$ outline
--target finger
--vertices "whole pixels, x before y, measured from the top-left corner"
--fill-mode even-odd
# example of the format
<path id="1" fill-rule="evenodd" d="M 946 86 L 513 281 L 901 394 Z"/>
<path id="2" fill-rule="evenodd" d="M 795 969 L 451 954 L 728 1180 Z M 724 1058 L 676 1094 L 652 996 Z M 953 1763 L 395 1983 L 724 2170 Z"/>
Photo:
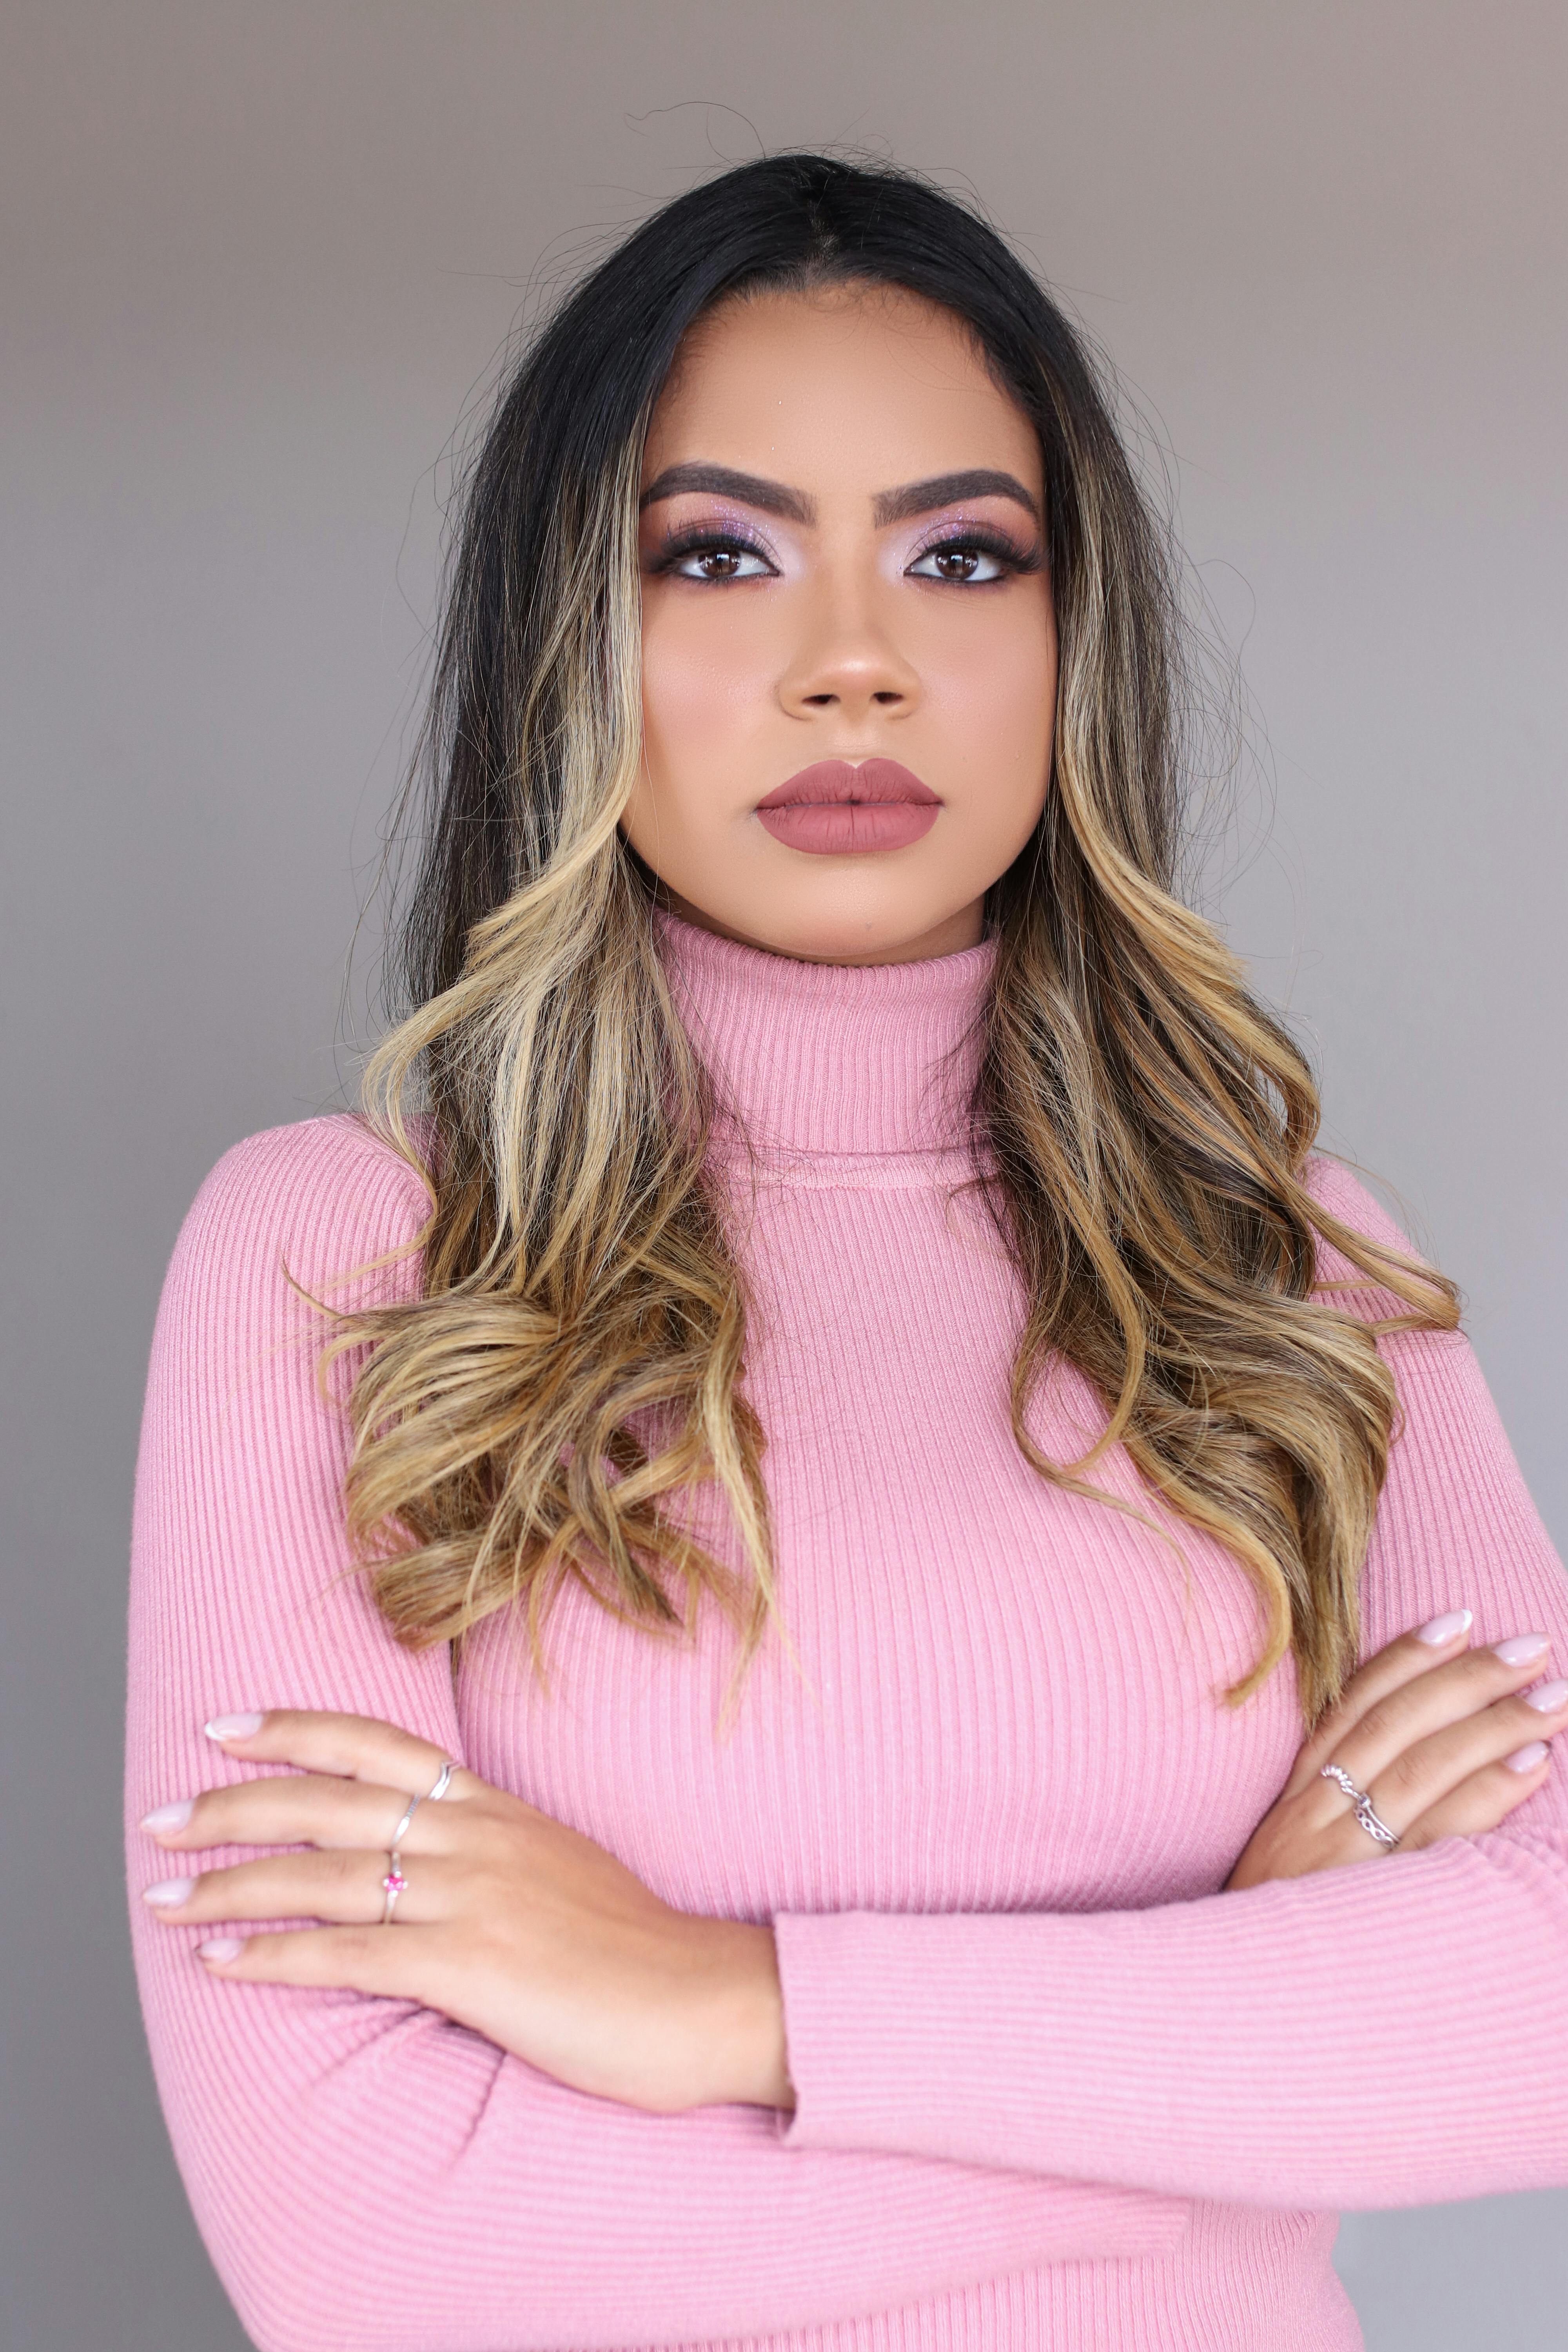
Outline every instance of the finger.
<path id="1" fill-rule="evenodd" d="M 325 1848 L 389 1848 L 414 1801 L 401 1789 L 312 1774 L 279 1773 L 214 1789 L 154 1810 L 141 1825 L 167 1852 L 193 1852 L 223 1845 L 308 1843 Z M 419 1801 L 399 1842 L 409 1853 L 451 1851 L 458 1813 L 443 1804 Z"/>
<path id="2" fill-rule="evenodd" d="M 1568 1727 L 1568 1681 L 1558 1679 L 1521 1696 L 1512 1696 L 1405 1749 L 1386 1770 L 1367 1786 L 1375 1811 L 1402 1834 L 1426 1812 L 1478 1774 Z"/>
<path id="3" fill-rule="evenodd" d="M 1535 1759 L 1515 1767 L 1507 1759 L 1489 1764 L 1470 1776 L 1413 1822 L 1401 1837 L 1402 1850 L 1420 1850 L 1451 1835 L 1472 1837 L 1494 1829 L 1550 1779 L 1552 1762 L 1551 1747 L 1537 1738 L 1514 1752 L 1521 1757 Z"/>
<path id="4" fill-rule="evenodd" d="M 373 1782 L 423 1798 L 434 1786 L 447 1759 L 444 1750 L 395 1726 L 374 1718 L 313 1710 L 276 1709 L 214 1717 L 205 1727 L 208 1736 L 227 1752 L 247 1759 L 295 1766 L 305 1770 Z M 470 1794 L 475 1778 L 459 1769 L 454 1772 L 447 1795 Z"/>
<path id="5" fill-rule="evenodd" d="M 1473 1649 L 1408 1681 L 1375 1703 L 1326 1759 L 1341 1766 L 1360 1787 L 1369 1791 L 1417 1743 L 1474 1716 L 1540 1678 L 1548 1654 L 1547 1636 L 1519 1637 L 1493 1647 Z M 1324 1820 L 1346 1811 L 1351 1801 L 1331 1780 L 1320 1779 Z M 1404 1820 L 1408 1822 L 1424 1805 L 1412 1810 L 1406 1801 Z M 1529 1733 L 1522 1729 L 1507 1745 L 1517 1746 Z M 1489 1759 L 1485 1752 L 1474 1755 L 1474 1765 Z M 1430 1790 L 1425 1802 L 1443 1791 Z M 1391 1819 L 1391 1827 L 1402 1828 L 1400 1821 Z"/>
<path id="6" fill-rule="evenodd" d="M 289 1930 L 245 1937 L 219 1937 L 197 1946 L 197 1956 L 213 1976 L 239 1981 L 266 1982 L 354 1990 L 368 1994 L 420 2000 L 419 1983 L 428 1976 L 436 1929 L 391 1926 L 343 1926 Z"/>
<path id="7" fill-rule="evenodd" d="M 1422 1675 L 1461 1654 L 1474 1617 L 1468 1608 L 1449 1612 L 1396 1637 L 1376 1653 L 1352 1675 L 1338 1701 L 1326 1712 L 1301 1749 L 1281 1795 L 1297 1795 L 1309 1786 L 1341 1742 L 1373 1706 Z"/>
<path id="8" fill-rule="evenodd" d="M 186 1877 L 160 1879 L 142 1889 L 142 1899 L 160 1919 L 177 1925 L 308 1918 L 346 1925 L 376 1925 L 384 1922 L 390 1860 L 385 1853 L 309 1852 L 271 1856 Z M 395 1924 L 427 1924 L 452 1915 L 454 1885 L 450 1867 L 431 1856 L 400 1864 L 403 1885 L 396 1898 Z"/>

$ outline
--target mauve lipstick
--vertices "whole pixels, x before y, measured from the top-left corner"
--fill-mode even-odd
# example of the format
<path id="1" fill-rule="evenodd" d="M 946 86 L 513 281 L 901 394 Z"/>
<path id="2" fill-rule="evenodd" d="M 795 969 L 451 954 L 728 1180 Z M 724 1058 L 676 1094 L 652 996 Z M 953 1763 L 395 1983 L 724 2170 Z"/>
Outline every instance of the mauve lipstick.
<path id="1" fill-rule="evenodd" d="M 895 761 L 878 757 L 857 765 L 841 759 L 814 762 L 774 789 L 757 804 L 757 814 L 769 834 L 787 846 L 812 854 L 855 855 L 902 847 L 921 839 L 933 825 L 942 803 L 909 770 Z"/>

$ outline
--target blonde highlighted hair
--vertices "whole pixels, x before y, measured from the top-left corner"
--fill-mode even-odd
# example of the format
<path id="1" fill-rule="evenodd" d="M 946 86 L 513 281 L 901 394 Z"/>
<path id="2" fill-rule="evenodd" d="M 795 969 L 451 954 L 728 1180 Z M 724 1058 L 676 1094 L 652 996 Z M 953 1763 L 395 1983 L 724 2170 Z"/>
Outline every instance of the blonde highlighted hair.
<path id="1" fill-rule="evenodd" d="M 684 332 L 714 304 L 761 287 L 891 283 L 954 311 L 1040 435 L 1060 661 L 1053 776 L 1037 837 L 988 897 L 998 951 L 972 1119 L 989 1200 L 1027 1295 L 1011 1388 L 1016 1441 L 1042 1478 L 1079 1488 L 1117 1443 L 1179 1517 L 1225 1543 L 1255 1580 L 1262 1615 L 1258 1660 L 1226 1696 L 1239 1705 L 1293 1648 L 1308 1722 L 1338 1694 L 1357 1656 L 1357 1584 L 1384 1474 L 1396 1400 L 1376 1333 L 1456 1323 L 1452 1286 L 1329 1216 L 1303 1181 L 1319 1112 L 1310 1071 L 1211 927 L 1176 895 L 1188 681 L 1172 551 L 1137 483 L 1094 367 L 1064 315 L 984 221 L 913 175 L 790 154 L 740 168 L 665 207 L 589 277 L 535 341 L 500 401 L 468 480 L 420 769 L 432 793 L 426 851 L 405 936 L 409 1010 L 367 1070 L 366 1109 L 431 1190 L 418 1297 L 342 1318 L 329 1352 L 353 1356 L 348 1518 L 390 1630 L 408 1645 L 456 1641 L 493 1611 L 521 1603 L 533 1644 L 563 1578 L 578 1578 L 607 1610 L 651 1630 L 690 1627 L 707 1593 L 740 1630 L 742 1671 L 777 1609 L 761 1429 L 742 1393 L 746 1286 L 702 1172 L 710 1105 L 654 945 L 655 885 L 616 830 L 640 759 L 637 492 L 646 425 Z M 1079 1366 L 1105 1400 L 1105 1432 L 1079 1462 L 1046 1459 L 1027 1430 L 1029 1402 L 1053 1352 Z M 1400 1310 L 1372 1325 L 1339 1311 L 1316 1286 L 1319 1239 L 1338 1248 Z M 726 1498 L 743 1572 L 700 1543 L 682 1499 L 705 1487 Z"/>

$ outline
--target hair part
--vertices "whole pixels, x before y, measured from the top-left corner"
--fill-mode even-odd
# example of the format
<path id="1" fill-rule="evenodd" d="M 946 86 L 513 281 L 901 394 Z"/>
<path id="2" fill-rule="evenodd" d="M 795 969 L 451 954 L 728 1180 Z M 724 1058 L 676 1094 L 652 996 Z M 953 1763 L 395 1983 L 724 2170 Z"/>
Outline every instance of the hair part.
<path id="1" fill-rule="evenodd" d="M 1037 833 L 986 903 L 998 952 L 973 1120 L 987 1194 L 1029 1301 L 1011 1383 L 1015 1438 L 1041 1477 L 1090 1494 L 1093 1465 L 1119 1443 L 1178 1517 L 1226 1543 L 1256 1582 L 1264 1626 L 1258 1663 L 1226 1696 L 1239 1705 L 1293 1648 L 1309 1723 L 1339 1694 L 1358 1654 L 1358 1580 L 1384 1473 L 1396 1399 L 1375 1335 L 1458 1321 L 1452 1286 L 1329 1217 L 1303 1182 L 1320 1113 L 1310 1069 L 1212 928 L 1176 896 L 1192 685 L 1173 552 L 1135 477 L 1094 363 L 1062 312 L 988 225 L 914 174 L 791 153 L 739 167 L 666 205 L 587 277 L 544 327 L 504 390 L 467 482 L 417 772 L 430 796 L 426 851 L 403 934 L 407 1011 L 366 1070 L 367 1113 L 430 1187 L 419 1297 L 342 1318 L 327 1354 L 353 1356 L 348 1522 L 390 1630 L 409 1646 L 460 1638 L 492 1612 L 522 1602 L 536 1665 L 544 1612 L 567 1575 L 628 1622 L 689 1633 L 706 1591 L 741 1631 L 737 1681 L 777 1609 L 761 1427 L 740 1391 L 747 1313 L 745 1281 L 702 1173 L 711 1107 L 655 948 L 652 880 L 617 831 L 641 759 L 637 494 L 647 421 L 689 328 L 727 299 L 854 282 L 904 289 L 955 315 L 1038 433 L 1060 657 L 1053 774 Z M 1106 1430 L 1080 1461 L 1049 1461 L 1028 1433 L 1029 1404 L 1058 1352 L 1097 1386 Z M 1320 1237 L 1388 1293 L 1397 1312 L 1373 1324 L 1336 1311 L 1316 1287 Z M 701 1539 L 690 1500 L 706 1489 L 726 1499 L 743 1574 Z"/>

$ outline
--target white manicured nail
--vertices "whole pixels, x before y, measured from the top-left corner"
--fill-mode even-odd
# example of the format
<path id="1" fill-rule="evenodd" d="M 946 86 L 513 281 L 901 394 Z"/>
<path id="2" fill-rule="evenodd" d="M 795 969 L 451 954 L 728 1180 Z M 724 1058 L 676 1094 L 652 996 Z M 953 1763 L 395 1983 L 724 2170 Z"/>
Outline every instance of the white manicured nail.
<path id="1" fill-rule="evenodd" d="M 1503 1665 L 1528 1665 L 1531 1658 L 1542 1658 L 1552 1646 L 1545 1633 L 1516 1633 L 1510 1642 L 1493 1642 L 1493 1655 L 1502 1659 Z"/>
<path id="2" fill-rule="evenodd" d="M 193 1893 L 195 1882 L 188 1878 L 179 1878 L 153 1884 L 142 1890 L 142 1902 L 155 1907 L 174 1907 L 184 1904 Z"/>
<path id="3" fill-rule="evenodd" d="M 220 1937 L 207 1940 L 197 1947 L 198 1956 L 205 1960 L 224 1963 L 238 1958 L 244 1948 L 244 1943 L 239 1939 L 229 1937 Z"/>
<path id="4" fill-rule="evenodd" d="M 1473 1620 L 1473 1613 L 1468 1607 L 1447 1612 L 1424 1624 L 1418 1629 L 1416 1638 L 1426 1644 L 1436 1646 L 1447 1642 L 1469 1626 Z"/>
<path id="5" fill-rule="evenodd" d="M 224 1715 L 215 1717 L 205 1726 L 205 1735 L 211 1739 L 220 1742 L 240 1740 L 253 1737 L 261 1727 L 265 1717 L 259 1712 L 243 1712 Z"/>
<path id="6" fill-rule="evenodd" d="M 1494 1654 L 1504 1663 L 1510 1665 L 1527 1663 L 1544 1654 L 1550 1645 L 1549 1637 L 1544 1633 L 1531 1633 L 1516 1636 L 1494 1645 Z"/>
<path id="7" fill-rule="evenodd" d="M 145 1831 L 155 1833 L 170 1833 L 186 1826 L 193 1813 L 193 1800 L 173 1801 L 156 1809 L 142 1818 L 140 1826 Z"/>
<path id="8" fill-rule="evenodd" d="M 1547 1743 L 1539 1740 L 1531 1742 L 1507 1756 L 1503 1760 L 1509 1769 L 1521 1773 L 1533 1769 L 1548 1754 Z"/>
<path id="9" fill-rule="evenodd" d="M 1559 1710 L 1568 1697 L 1568 1680 L 1558 1678 L 1543 1684 L 1524 1695 L 1524 1703 L 1538 1711 L 1548 1712 Z"/>

